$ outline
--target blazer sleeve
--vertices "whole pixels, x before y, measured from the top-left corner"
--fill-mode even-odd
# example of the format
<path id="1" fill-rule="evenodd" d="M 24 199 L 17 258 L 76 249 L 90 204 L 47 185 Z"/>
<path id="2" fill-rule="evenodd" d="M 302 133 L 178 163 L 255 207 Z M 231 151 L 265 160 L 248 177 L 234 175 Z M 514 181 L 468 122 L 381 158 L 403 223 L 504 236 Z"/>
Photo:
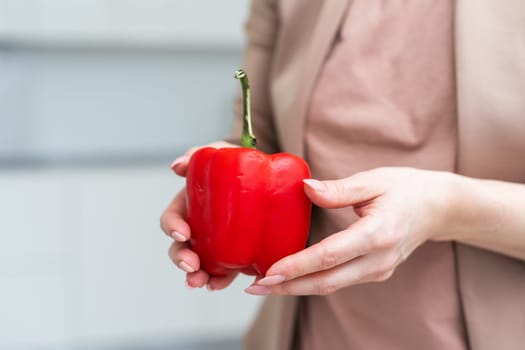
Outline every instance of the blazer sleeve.
<path id="1" fill-rule="evenodd" d="M 251 89 L 252 113 L 252 122 L 254 133 L 257 139 L 257 148 L 267 153 L 279 152 L 279 146 L 273 119 L 272 106 L 270 95 L 270 80 L 272 60 L 279 24 L 277 14 L 277 5 L 275 0 L 253 0 L 251 4 L 248 18 L 245 25 L 246 45 L 243 57 L 243 67 L 248 75 Z M 240 137 L 242 129 L 242 98 L 240 88 L 234 103 L 235 116 L 231 136 L 227 140 L 240 145 Z"/>

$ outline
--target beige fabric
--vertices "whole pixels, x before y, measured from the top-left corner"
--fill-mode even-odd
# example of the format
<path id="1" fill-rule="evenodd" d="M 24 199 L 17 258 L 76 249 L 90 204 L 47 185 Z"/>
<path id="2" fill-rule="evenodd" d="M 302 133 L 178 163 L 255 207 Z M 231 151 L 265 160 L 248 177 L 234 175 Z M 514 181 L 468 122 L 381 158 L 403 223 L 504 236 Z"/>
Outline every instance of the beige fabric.
<path id="1" fill-rule="evenodd" d="M 405 166 L 455 172 L 457 130 L 453 53 L 453 1 L 418 0 L 406 1 L 386 1 L 354 0 L 351 5 L 313 91 L 305 128 L 305 157 L 310 165 L 313 177 L 319 179 L 339 179 L 367 169 L 383 166 Z M 371 283 L 349 287 L 327 296 L 301 298 L 298 314 L 298 333 L 295 348 L 305 350 L 343 349 L 414 349 L 423 347 L 428 350 L 465 350 L 467 346 L 457 285 L 454 251 L 452 242 L 429 242 L 420 247 L 399 267 L 391 278 L 382 283 Z M 319 241 L 329 234 L 343 230 L 357 219 L 350 207 L 337 210 L 314 208 L 310 238 L 311 243 Z"/>
<path id="2" fill-rule="evenodd" d="M 490 0 L 457 0 L 456 13 L 456 57 L 459 134 L 458 169 L 463 175 L 525 183 L 525 49 L 525 1 L 517 0 L 494 1 Z M 463 245 L 458 245 L 458 265 L 460 280 L 460 288 L 471 348 L 475 350 L 506 349 L 523 349 L 525 342 L 525 263 L 490 252 Z"/>
<path id="3" fill-rule="evenodd" d="M 519 182 L 525 182 L 525 0 L 506 0 L 502 1 L 484 0 L 458 0 L 457 7 L 456 51 L 459 121 L 460 132 L 459 169 L 461 173 L 478 177 L 489 178 Z"/>
<path id="4" fill-rule="evenodd" d="M 525 0 L 456 0 L 456 46 L 459 141 L 458 154 L 458 168 L 464 175 L 525 182 L 525 97 L 525 69 L 523 65 L 525 54 Z M 254 117 L 261 147 L 269 151 L 282 150 L 304 156 L 304 129 L 306 114 L 312 91 L 350 0 L 254 0 L 247 28 L 248 38 L 245 66 L 250 75 L 254 102 Z M 473 350 L 506 349 L 522 349 L 525 342 L 525 262 L 458 244 L 457 248 L 460 296 L 463 303 L 470 344 Z M 255 325 L 248 334 L 246 345 L 248 349 L 286 350 L 290 348 L 297 300 L 292 297 L 282 298 L 271 296 L 264 303 Z"/>

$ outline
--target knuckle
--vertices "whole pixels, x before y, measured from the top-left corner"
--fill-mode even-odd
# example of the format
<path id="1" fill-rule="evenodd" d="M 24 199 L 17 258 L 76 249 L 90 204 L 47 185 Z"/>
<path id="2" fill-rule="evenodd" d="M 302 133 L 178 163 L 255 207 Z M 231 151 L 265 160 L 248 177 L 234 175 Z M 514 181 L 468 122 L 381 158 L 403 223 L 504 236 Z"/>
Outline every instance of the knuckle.
<path id="1" fill-rule="evenodd" d="M 376 281 L 384 281 L 392 276 L 396 266 L 395 259 L 394 259 L 390 257 L 385 259 L 384 260 L 378 267 L 373 275 L 373 279 Z"/>
<path id="2" fill-rule="evenodd" d="M 304 264 L 290 264 L 288 268 L 285 267 L 284 269 L 285 271 L 289 271 L 290 277 L 290 278 L 294 278 L 302 276 L 305 274 L 305 270 L 303 266 L 302 265 Z"/>
<path id="3" fill-rule="evenodd" d="M 161 230 L 167 234 L 169 234 L 167 229 L 166 226 L 166 212 L 163 212 L 159 219 L 159 222 Z"/>
<path id="4" fill-rule="evenodd" d="M 164 212 L 159 218 L 159 225 L 161 230 L 165 232 L 164 225 Z"/>
<path id="5" fill-rule="evenodd" d="M 340 180 L 332 182 L 333 186 L 333 195 L 335 199 L 336 202 L 341 204 L 346 203 L 347 199 L 346 200 L 347 186 L 345 179 L 341 180 Z"/>
<path id="6" fill-rule="evenodd" d="M 371 234 L 369 239 L 371 248 L 374 249 L 381 250 L 387 247 L 386 242 L 386 240 L 384 236 L 384 231 L 382 232 L 376 232 L 372 234 Z"/>
<path id="7" fill-rule="evenodd" d="M 283 283 L 283 284 L 273 287 L 277 294 L 282 295 L 293 295 L 295 291 L 294 290 L 292 283 Z"/>
<path id="8" fill-rule="evenodd" d="M 329 279 L 323 279 L 314 284 L 314 294 L 316 295 L 320 295 L 324 296 L 329 295 L 335 292 L 339 289 L 339 285 L 333 281 Z"/>
<path id="9" fill-rule="evenodd" d="M 176 262 L 177 258 L 177 248 L 175 244 L 173 244 L 169 247 L 168 251 L 168 255 L 173 262 Z"/>
<path id="10" fill-rule="evenodd" d="M 350 274 L 352 284 L 361 282 L 362 281 L 366 280 L 367 275 L 369 274 L 368 271 L 360 269 L 355 269 L 351 275 Z"/>
<path id="11" fill-rule="evenodd" d="M 338 258 L 337 254 L 329 244 L 325 243 L 325 241 L 321 241 L 319 244 L 321 251 L 321 269 L 324 270 L 330 269 L 338 264 Z"/>
<path id="12" fill-rule="evenodd" d="M 385 281 L 390 278 L 393 274 L 394 270 L 392 269 L 384 271 L 383 271 L 377 274 L 374 279 L 375 281 L 380 282 Z"/>
<path id="13" fill-rule="evenodd" d="M 371 242 L 373 248 L 380 249 L 385 249 L 390 248 L 394 246 L 399 242 L 400 236 L 397 230 L 391 228 L 387 228 L 373 234 L 372 233 Z"/>
<path id="14" fill-rule="evenodd" d="M 176 264 L 178 264 L 181 259 L 187 257 L 188 255 L 186 249 L 188 247 L 187 244 L 183 243 L 173 242 L 168 250 L 168 255 L 172 261 Z"/>

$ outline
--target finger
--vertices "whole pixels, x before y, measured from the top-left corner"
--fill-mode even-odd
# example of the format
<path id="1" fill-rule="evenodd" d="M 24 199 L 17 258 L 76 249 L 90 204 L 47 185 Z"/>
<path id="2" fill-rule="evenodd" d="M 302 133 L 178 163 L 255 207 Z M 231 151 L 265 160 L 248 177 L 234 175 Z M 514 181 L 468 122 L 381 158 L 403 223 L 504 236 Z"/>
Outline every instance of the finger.
<path id="1" fill-rule="evenodd" d="M 266 277 L 257 284 L 262 285 L 269 285 L 282 282 L 284 280 L 289 280 L 316 272 L 331 269 L 358 257 L 366 254 L 375 249 L 380 248 L 375 236 L 382 230 L 382 226 L 381 221 L 377 218 L 370 216 L 359 220 L 347 229 L 334 234 L 318 243 L 311 246 L 297 253 L 284 258 L 280 260 L 270 267 L 266 274 Z"/>
<path id="2" fill-rule="evenodd" d="M 204 147 L 205 146 L 200 146 L 202 147 L 194 147 L 190 148 L 181 156 L 175 159 L 170 166 L 170 167 L 177 175 L 182 176 L 186 176 L 186 172 L 188 167 L 189 161 L 191 157 L 195 152 Z"/>
<path id="3" fill-rule="evenodd" d="M 306 194 L 314 204 L 324 208 L 339 208 L 356 205 L 369 201 L 379 196 L 383 193 L 382 186 L 378 185 L 374 177 L 367 172 L 363 172 L 340 180 L 321 181 L 313 179 L 306 179 L 302 181 L 305 183 L 304 189 Z"/>
<path id="4" fill-rule="evenodd" d="M 186 242 L 190 237 L 191 233 L 190 228 L 185 219 L 186 215 L 186 190 L 182 189 L 175 197 L 161 216 L 161 228 L 167 235 L 180 242 Z"/>
<path id="5" fill-rule="evenodd" d="M 278 295 L 328 295 L 333 293 L 342 288 L 357 284 L 380 281 L 383 281 L 391 276 L 393 269 L 389 259 L 385 259 L 384 254 L 370 254 L 339 266 L 331 270 L 323 271 L 306 276 L 301 277 L 271 288 L 271 293 Z"/>
<path id="6" fill-rule="evenodd" d="M 230 147 L 236 147 L 236 145 L 231 144 L 227 142 L 222 141 L 218 141 L 204 146 L 192 147 L 187 150 L 183 155 L 175 159 L 172 163 L 170 167 L 177 175 L 182 176 L 186 176 L 186 174 L 190 158 L 195 152 L 202 148 L 207 147 L 219 148 Z"/>
<path id="7" fill-rule="evenodd" d="M 210 277 L 206 272 L 202 270 L 198 270 L 198 271 L 191 273 L 187 273 L 186 286 L 189 288 L 201 288 L 207 285 L 208 281 L 209 281 Z"/>
<path id="8" fill-rule="evenodd" d="M 210 291 L 220 290 L 225 288 L 229 286 L 234 280 L 238 275 L 240 273 L 237 271 L 232 271 L 225 276 L 221 277 L 211 276 L 208 282 L 207 286 Z"/>
<path id="9" fill-rule="evenodd" d="M 390 258 L 388 253 L 376 253 L 360 257 L 330 270 L 325 270 L 291 280 L 275 286 L 262 286 L 254 285 L 245 291 L 250 294 L 261 295 L 273 294 L 278 295 L 328 295 L 337 291 L 342 288 L 357 284 L 383 281 L 389 278 L 392 274 L 396 265 L 395 259 Z"/>
<path id="10" fill-rule="evenodd" d="M 171 259 L 179 268 L 187 273 L 192 273 L 198 271 L 200 268 L 200 260 L 197 254 L 189 248 L 188 244 L 175 242 L 170 247 L 169 251 L 169 255 Z"/>

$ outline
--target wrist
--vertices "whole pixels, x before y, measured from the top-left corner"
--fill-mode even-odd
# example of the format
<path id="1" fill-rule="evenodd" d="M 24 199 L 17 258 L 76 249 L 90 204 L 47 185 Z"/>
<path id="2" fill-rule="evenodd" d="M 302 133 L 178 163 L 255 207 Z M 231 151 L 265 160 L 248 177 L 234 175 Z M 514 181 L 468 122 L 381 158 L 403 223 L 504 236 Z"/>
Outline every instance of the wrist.
<path id="1" fill-rule="evenodd" d="M 449 172 L 437 172 L 436 185 L 434 188 L 434 210 L 436 222 L 433 230 L 431 240 L 444 241 L 457 240 L 461 239 L 464 234 L 465 221 L 463 212 L 469 187 L 468 178 Z"/>
<path id="2" fill-rule="evenodd" d="M 479 235 L 494 235 L 501 227 L 502 221 L 505 215 L 505 206 L 499 199 L 496 191 L 491 190 L 490 181 L 472 178 L 450 173 L 445 181 L 443 200 L 441 204 L 442 212 L 440 230 L 432 239 L 437 240 L 475 241 Z"/>

